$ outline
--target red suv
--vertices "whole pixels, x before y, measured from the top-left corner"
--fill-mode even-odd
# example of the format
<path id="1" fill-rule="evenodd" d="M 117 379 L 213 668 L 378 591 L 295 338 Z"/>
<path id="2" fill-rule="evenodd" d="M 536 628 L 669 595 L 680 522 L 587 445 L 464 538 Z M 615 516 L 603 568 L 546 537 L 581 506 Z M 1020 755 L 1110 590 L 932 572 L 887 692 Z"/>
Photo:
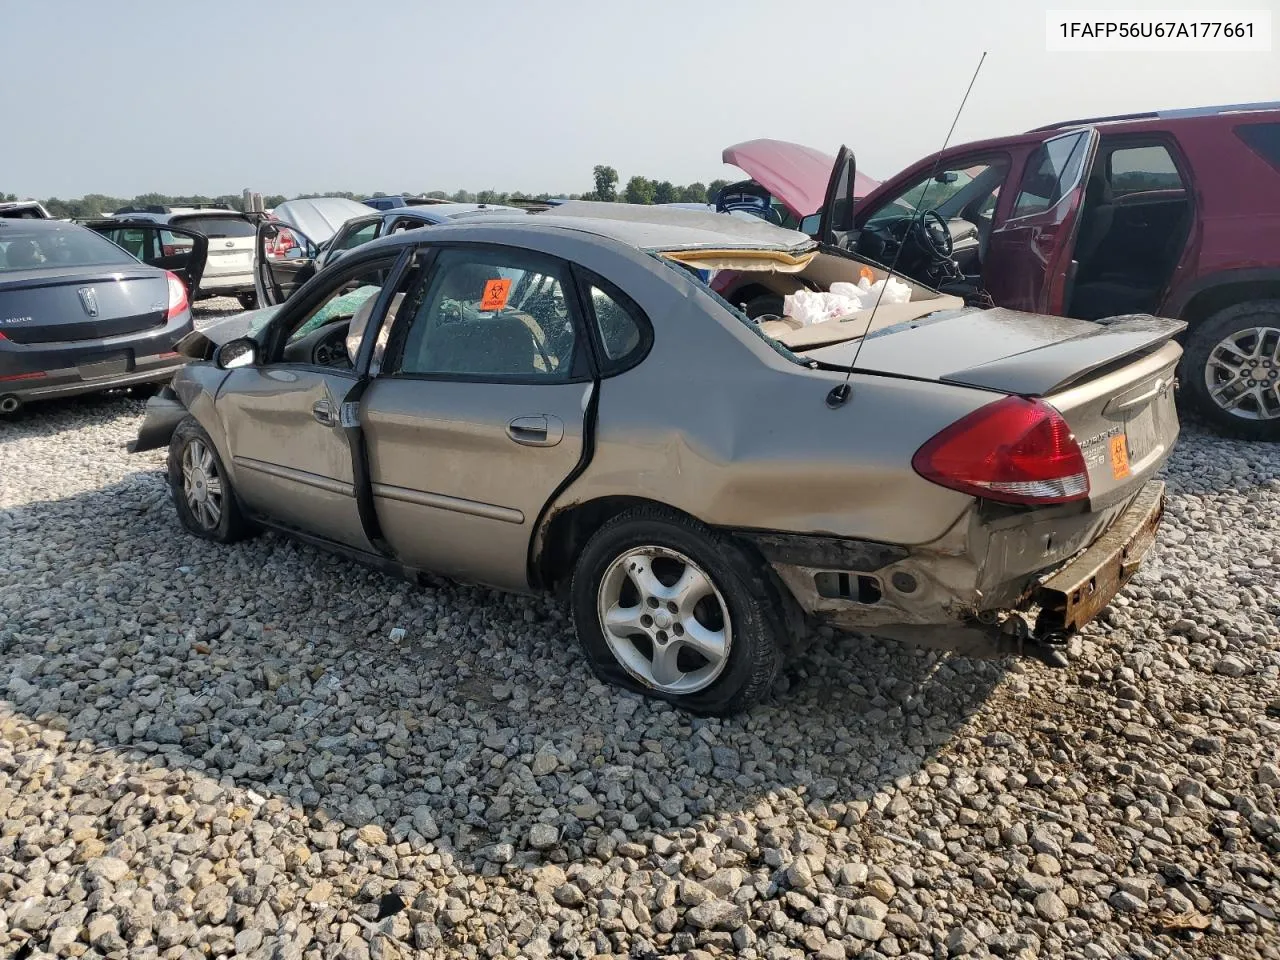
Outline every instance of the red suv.
<path id="1" fill-rule="evenodd" d="M 853 203 L 853 155 L 843 147 L 830 177 L 824 207 L 801 222 L 805 232 L 885 265 L 896 260 L 899 272 L 942 291 L 964 295 L 970 303 L 1095 320 L 1145 312 L 1188 321 L 1179 378 L 1182 394 L 1200 414 L 1226 432 L 1255 439 L 1280 439 L 1280 102 L 1146 113 L 1068 121 L 1012 136 L 955 146 L 920 161 Z M 778 294 L 741 275 L 719 275 L 712 285 L 734 304 L 746 304 L 750 316 L 781 312 Z"/>

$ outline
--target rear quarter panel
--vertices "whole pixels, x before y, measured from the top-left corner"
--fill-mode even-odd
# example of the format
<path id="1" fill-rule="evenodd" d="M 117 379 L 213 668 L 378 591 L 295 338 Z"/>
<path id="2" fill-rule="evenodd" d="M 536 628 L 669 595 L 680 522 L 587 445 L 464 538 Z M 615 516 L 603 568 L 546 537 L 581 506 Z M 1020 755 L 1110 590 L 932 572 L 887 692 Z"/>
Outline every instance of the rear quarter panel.
<path id="1" fill-rule="evenodd" d="M 931 542 L 951 527 L 973 500 L 923 480 L 910 467 L 913 454 L 936 431 L 999 395 L 968 388 L 855 374 L 851 400 L 835 411 L 825 406 L 826 394 L 844 375 L 808 369 L 783 357 L 683 273 L 651 259 L 609 276 L 645 310 L 655 330 L 652 350 L 639 366 L 603 381 L 600 392 L 594 452 L 588 467 L 562 494 L 550 514 L 569 505 L 611 496 L 641 496 L 678 508 L 711 525 L 827 534 L 908 544 Z"/>
<path id="2" fill-rule="evenodd" d="M 1162 312 L 1176 317 L 1194 295 L 1218 282 L 1234 282 L 1242 277 L 1232 271 L 1248 271 L 1263 268 L 1280 268 L 1280 171 L 1254 152 L 1234 131 L 1247 121 L 1241 114 L 1191 121 L 1171 129 L 1178 145 L 1190 166 L 1197 216 L 1183 256 L 1175 272 Z M 1273 114 L 1266 121 L 1277 122 Z"/>

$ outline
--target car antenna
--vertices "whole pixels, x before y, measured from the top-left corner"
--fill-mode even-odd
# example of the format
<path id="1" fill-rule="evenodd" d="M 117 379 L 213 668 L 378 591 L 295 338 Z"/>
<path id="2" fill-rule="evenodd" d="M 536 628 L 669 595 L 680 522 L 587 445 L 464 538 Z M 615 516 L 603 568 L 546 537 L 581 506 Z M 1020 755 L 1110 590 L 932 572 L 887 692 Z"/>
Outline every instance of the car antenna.
<path id="1" fill-rule="evenodd" d="M 878 308 L 890 281 L 894 276 L 899 256 L 906 245 L 906 237 L 896 250 L 881 288 L 847 370 L 845 380 L 830 390 L 826 398 L 826 405 L 833 410 L 847 402 L 852 393 L 849 381 L 861 350 L 868 336 Z M 935 158 L 934 162 L 920 195 L 912 211 L 912 220 L 917 216 L 929 187 L 935 177 L 951 138 L 987 55 L 984 50 L 973 74 L 945 139 Z"/>

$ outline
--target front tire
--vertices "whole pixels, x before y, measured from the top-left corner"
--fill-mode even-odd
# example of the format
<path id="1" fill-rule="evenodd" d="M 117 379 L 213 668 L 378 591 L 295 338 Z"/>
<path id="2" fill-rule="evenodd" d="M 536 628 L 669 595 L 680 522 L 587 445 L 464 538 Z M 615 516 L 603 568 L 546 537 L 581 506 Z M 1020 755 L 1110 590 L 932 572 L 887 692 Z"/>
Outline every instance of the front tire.
<path id="1" fill-rule="evenodd" d="M 180 523 L 190 532 L 204 539 L 226 544 L 236 542 L 252 534 L 253 530 L 241 512 L 225 468 L 209 435 L 193 416 L 187 416 L 175 429 L 170 442 L 168 457 L 168 476 L 171 492 Z"/>
<path id="2" fill-rule="evenodd" d="M 661 508 L 641 507 L 622 514 L 595 533 L 579 556 L 570 588 L 578 638 L 595 673 L 603 680 L 669 702 L 698 715 L 726 716 L 747 709 L 767 695 L 781 662 L 782 621 L 774 595 L 759 567 L 737 544 L 684 517 Z"/>
<path id="3" fill-rule="evenodd" d="M 1280 440 L 1280 300 L 1261 300 L 1234 305 L 1217 312 L 1193 328 L 1187 343 L 1181 379 L 1194 409 L 1224 434 L 1252 440 Z"/>
<path id="4" fill-rule="evenodd" d="M 256 293 L 241 293 L 236 296 L 241 308 L 247 311 L 256 309 L 258 304 Z"/>

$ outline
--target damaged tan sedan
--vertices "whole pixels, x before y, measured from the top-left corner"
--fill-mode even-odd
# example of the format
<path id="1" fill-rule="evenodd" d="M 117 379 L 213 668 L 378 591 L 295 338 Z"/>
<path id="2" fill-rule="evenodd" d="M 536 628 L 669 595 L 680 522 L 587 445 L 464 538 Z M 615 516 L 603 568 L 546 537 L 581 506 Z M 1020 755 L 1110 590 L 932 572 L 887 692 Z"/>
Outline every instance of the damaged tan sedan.
<path id="1" fill-rule="evenodd" d="M 1180 323 L 1140 315 L 1104 324 L 966 307 L 958 299 L 912 285 L 907 299 L 804 325 L 782 317 L 753 322 L 708 289 L 715 270 L 754 270 L 782 295 L 886 278 L 883 269 L 766 223 L 711 214 L 612 206 L 443 226 L 371 242 L 307 281 L 281 306 L 233 317 L 189 338 L 181 348 L 195 358 L 152 403 L 134 450 L 169 447 L 169 476 L 180 523 L 197 535 L 226 544 L 270 527 L 414 579 L 430 572 L 508 590 L 568 592 L 583 652 L 600 677 L 699 713 L 728 715 L 761 699 L 795 639 L 816 622 L 984 656 L 1019 650 L 1051 658 L 1129 579 L 1154 537 L 1163 507 L 1163 484 L 1153 479 L 1179 432 L 1172 395 Z"/>

